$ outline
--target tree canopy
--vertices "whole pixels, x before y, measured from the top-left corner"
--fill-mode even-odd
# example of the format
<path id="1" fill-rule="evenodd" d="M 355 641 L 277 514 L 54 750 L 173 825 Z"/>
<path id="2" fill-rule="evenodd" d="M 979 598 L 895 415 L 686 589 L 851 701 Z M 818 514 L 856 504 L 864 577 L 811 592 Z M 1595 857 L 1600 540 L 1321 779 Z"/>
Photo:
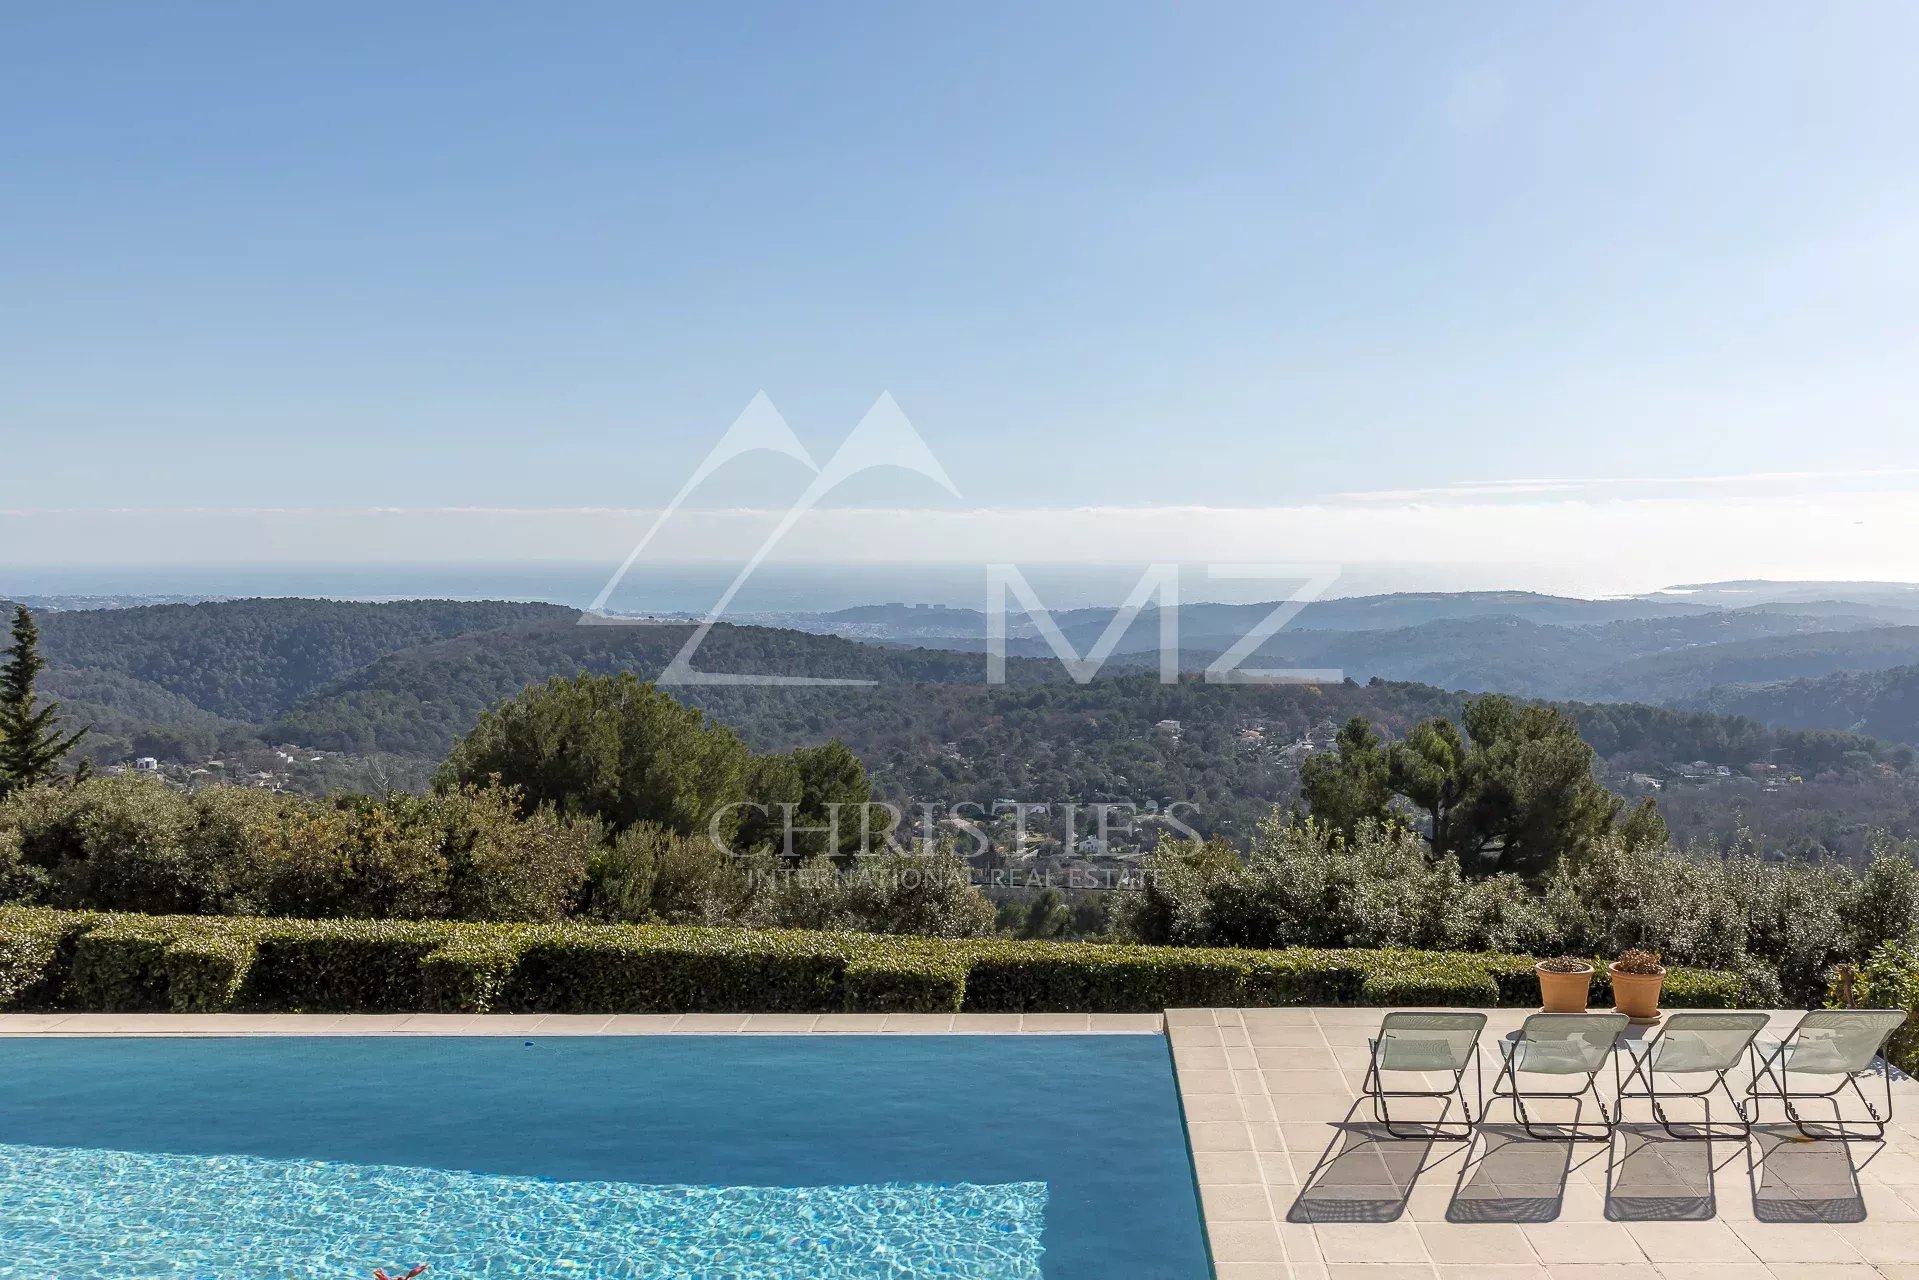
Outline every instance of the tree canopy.
<path id="1" fill-rule="evenodd" d="M 17 605 L 5 664 L 0 667 L 0 798 L 13 789 L 31 786 L 54 777 L 71 748 L 88 732 L 86 728 L 64 733 L 59 726 L 60 706 L 55 702 L 41 703 L 35 693 L 35 681 L 46 665 L 38 650 L 39 632 L 29 609 Z"/>
<path id="2" fill-rule="evenodd" d="M 795 858 L 853 852 L 862 845 L 861 808 L 872 799 L 872 784 L 859 757 L 837 740 L 780 754 L 756 755 L 729 729 L 628 673 L 550 679 L 488 711 L 447 759 L 439 778 L 441 786 L 482 786 L 496 779 L 518 789 L 527 813 L 548 806 L 568 815 L 596 818 L 617 833 L 643 821 L 683 835 L 715 835 L 742 848 L 761 847 Z"/>
<path id="3" fill-rule="evenodd" d="M 1367 822 L 1389 825 L 1413 819 L 1434 853 L 1450 856 L 1472 877 L 1510 872 L 1534 877 L 1550 869 L 1561 855 L 1583 851 L 1610 829 L 1623 803 L 1593 779 L 1594 754 L 1571 718 L 1553 707 L 1518 704 L 1503 696 L 1491 695 L 1466 701 L 1462 728 L 1442 716 L 1425 720 L 1387 747 L 1369 724 L 1355 717 L 1339 733 L 1337 750 L 1309 761 L 1302 771 L 1302 792 L 1316 820 L 1327 829 L 1350 836 Z"/>

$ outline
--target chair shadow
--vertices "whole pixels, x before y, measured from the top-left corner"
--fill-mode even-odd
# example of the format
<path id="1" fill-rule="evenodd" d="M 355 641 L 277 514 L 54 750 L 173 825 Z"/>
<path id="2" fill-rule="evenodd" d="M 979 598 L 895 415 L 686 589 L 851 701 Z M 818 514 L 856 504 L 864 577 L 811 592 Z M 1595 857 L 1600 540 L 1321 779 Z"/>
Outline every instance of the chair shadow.
<path id="1" fill-rule="evenodd" d="M 1854 1223 L 1866 1220 L 1866 1208 L 1850 1143 L 1834 1139 L 1808 1137 L 1792 1124 L 1755 1125 L 1748 1148 L 1748 1176 L 1752 1192 L 1755 1218 L 1761 1223 Z"/>
<path id="2" fill-rule="evenodd" d="M 1432 1138 L 1395 1138 L 1378 1122 L 1356 1120 L 1364 1101 L 1355 1104 L 1342 1121 L 1333 1123 L 1334 1137 L 1305 1180 L 1287 1213 L 1288 1223 L 1382 1223 L 1396 1220 L 1404 1214 L 1413 1187 L 1437 1145 Z M 1421 1126 L 1400 1124 L 1402 1130 Z"/>
<path id="3" fill-rule="evenodd" d="M 1713 1141 L 1675 1138 L 1659 1124 L 1621 1123 L 1608 1153 L 1605 1218 L 1615 1221 L 1697 1221 L 1713 1219 L 1717 1211 Z"/>
<path id="4" fill-rule="evenodd" d="M 1456 1223 L 1536 1223 L 1558 1218 L 1573 1161 L 1574 1143 L 1566 1139 L 1538 1139 L 1530 1137 L 1519 1124 L 1501 1125 L 1481 1122 L 1456 1181 L 1453 1196 L 1447 1208 L 1446 1221 Z"/>

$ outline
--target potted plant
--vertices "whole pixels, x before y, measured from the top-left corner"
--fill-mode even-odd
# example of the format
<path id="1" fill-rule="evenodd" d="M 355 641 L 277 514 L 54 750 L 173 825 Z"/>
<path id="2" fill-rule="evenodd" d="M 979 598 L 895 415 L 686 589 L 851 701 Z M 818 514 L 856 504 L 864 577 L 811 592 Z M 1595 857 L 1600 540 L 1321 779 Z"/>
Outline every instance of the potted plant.
<path id="1" fill-rule="evenodd" d="M 1652 1025 L 1660 1020 L 1659 1000 L 1665 969 L 1659 952 L 1639 949 L 1630 949 L 1623 952 L 1609 967 L 1616 1012 L 1625 1014 L 1634 1025 Z"/>
<path id="2" fill-rule="evenodd" d="M 1566 955 L 1537 961 L 1535 970 L 1541 990 L 1543 1011 L 1551 1013 L 1581 1013 L 1587 1010 L 1590 984 L 1595 968 L 1590 962 L 1575 956 Z"/>

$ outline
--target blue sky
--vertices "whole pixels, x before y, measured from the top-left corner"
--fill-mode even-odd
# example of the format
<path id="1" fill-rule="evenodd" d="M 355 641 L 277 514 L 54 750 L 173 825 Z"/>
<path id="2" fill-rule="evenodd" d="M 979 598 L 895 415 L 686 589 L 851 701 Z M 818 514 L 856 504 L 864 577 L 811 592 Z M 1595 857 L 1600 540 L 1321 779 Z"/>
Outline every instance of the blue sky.
<path id="1" fill-rule="evenodd" d="M 1542 554 L 1656 526 L 1659 543 L 1724 517 L 1727 574 L 1769 567 L 1730 553 L 1781 519 L 1778 504 L 1824 494 L 1806 519 L 1897 512 L 1919 453 L 1919 170 L 1913 163 L 1919 9 L 1909 5 L 687 5 L 75 5 L 7 5 L 0 89 L 0 559 L 47 561 L 205 555 L 222 546 L 293 555 L 274 512 L 304 512 L 292 546 L 308 559 L 508 551 L 589 556 L 617 530 L 565 514 L 664 504 L 755 392 L 765 391 L 819 458 L 888 390 L 953 477 L 959 503 L 910 475 L 860 477 L 838 499 L 867 507 L 948 512 L 936 535 L 914 519 L 819 531 L 810 554 L 986 555 L 993 515 L 1049 542 L 1068 512 L 1089 555 L 1140 507 L 1236 512 L 1212 527 L 1221 550 L 1264 538 L 1248 514 L 1389 508 L 1416 545 L 1424 509 L 1490 513 L 1445 554 L 1545 537 Z M 808 477 L 787 460 L 740 462 L 699 503 L 778 509 Z M 1899 571 L 1853 554 L 1890 531 L 1846 520 L 1829 547 L 1776 568 Z M 1728 493 L 1770 504 L 1760 515 L 1727 509 Z"/>

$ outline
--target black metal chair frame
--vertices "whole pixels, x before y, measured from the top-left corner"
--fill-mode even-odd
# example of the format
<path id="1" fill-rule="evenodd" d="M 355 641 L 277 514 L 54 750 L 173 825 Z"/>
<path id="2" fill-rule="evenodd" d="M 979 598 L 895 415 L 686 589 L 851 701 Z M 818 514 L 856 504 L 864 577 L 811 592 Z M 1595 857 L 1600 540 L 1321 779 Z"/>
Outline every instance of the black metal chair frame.
<path id="1" fill-rule="evenodd" d="M 1474 1108 L 1463 1093 L 1463 1081 L 1468 1066 L 1462 1063 L 1453 1073 L 1452 1086 L 1443 1090 L 1387 1090 L 1378 1067 L 1379 1043 L 1378 1039 L 1368 1039 L 1368 1066 L 1362 1090 L 1371 1099 L 1376 1120 L 1392 1138 L 1406 1140 L 1468 1141 L 1473 1138 Z M 1445 1126 L 1444 1117 L 1423 1130 L 1403 1132 L 1395 1128 L 1386 1101 L 1392 1098 L 1434 1098 L 1450 1101 L 1457 1097 L 1464 1115 L 1460 1128 L 1450 1129 Z M 1477 1033 L 1468 1054 L 1476 1079 L 1475 1097 L 1482 1119 L 1485 1113 L 1485 1087 Z"/>
<path id="2" fill-rule="evenodd" d="M 1521 1090 L 1518 1079 L 1517 1050 L 1523 1041 L 1501 1042 L 1501 1051 L 1504 1059 L 1499 1075 L 1495 1080 L 1493 1096 L 1511 1098 L 1516 1118 L 1529 1136 L 1536 1140 L 1590 1142 L 1610 1142 L 1617 1123 L 1617 1117 L 1610 1112 L 1597 1086 L 1597 1077 L 1604 1067 L 1603 1061 L 1588 1073 L 1580 1089 L 1573 1091 L 1541 1090 Z M 1586 1132 L 1590 1125 L 1575 1121 L 1543 1130 L 1534 1126 L 1523 1102 L 1528 1096 L 1536 1100 L 1549 1098 L 1582 1099 L 1590 1093 L 1601 1116 L 1603 1132 L 1596 1134 Z M 1618 1063 L 1618 1051 L 1615 1046 L 1607 1054 L 1613 1060 L 1616 1095 L 1622 1083 Z M 1510 1082 L 1511 1090 L 1501 1089 L 1501 1076 Z"/>
<path id="3" fill-rule="evenodd" d="M 1633 1068 L 1626 1074 L 1618 1092 L 1620 1118 L 1624 1113 L 1624 1103 L 1628 1098 L 1649 1100 L 1655 1118 L 1670 1137 L 1682 1140 L 1743 1140 L 1749 1137 L 1757 1112 L 1756 1105 L 1751 1116 L 1730 1087 L 1727 1074 L 1737 1063 L 1716 1071 L 1712 1082 L 1697 1091 L 1673 1090 L 1659 1091 L 1652 1059 L 1657 1051 L 1655 1047 L 1642 1054 L 1626 1053 L 1634 1059 Z M 1695 1133 L 1682 1133 L 1667 1116 L 1661 1100 L 1694 1099 L 1704 1104 L 1705 1118 Z M 1739 1117 L 1739 1127 L 1735 1130 L 1714 1130 L 1712 1118 L 1712 1095 L 1715 1089 L 1722 1090 Z M 1643 1078 L 1646 1088 L 1642 1091 L 1628 1088 L 1635 1077 Z M 1648 1044 L 1658 1045 L 1656 1039 Z"/>
<path id="4" fill-rule="evenodd" d="M 1883 1141 L 1893 1112 L 1891 1067 L 1883 1061 L 1884 1039 L 1880 1045 L 1880 1074 L 1885 1086 L 1885 1111 L 1883 1115 L 1858 1083 L 1857 1073 L 1845 1073 L 1839 1083 L 1825 1092 L 1793 1092 L 1789 1085 L 1788 1050 L 1793 1041 L 1787 1039 L 1768 1055 L 1762 1055 L 1755 1045 L 1749 1047 L 1754 1077 L 1746 1089 L 1753 1102 L 1755 1122 L 1760 1114 L 1760 1103 L 1768 1099 L 1780 1100 L 1787 1117 L 1808 1139 L 1871 1142 Z M 1833 1100 L 1836 1118 L 1830 1126 L 1818 1121 L 1809 1122 L 1800 1116 L 1794 1102 Z M 1871 1117 L 1871 1121 L 1846 1121 L 1840 1114 L 1838 1098 L 1849 1086 Z M 1762 1076 L 1776 1086 L 1773 1091 L 1761 1092 L 1758 1087 Z M 1804 1073 L 1800 1074 L 1830 1075 L 1835 1073 Z M 1894 1029 L 1889 1029 L 1885 1038 L 1889 1039 Z"/>

